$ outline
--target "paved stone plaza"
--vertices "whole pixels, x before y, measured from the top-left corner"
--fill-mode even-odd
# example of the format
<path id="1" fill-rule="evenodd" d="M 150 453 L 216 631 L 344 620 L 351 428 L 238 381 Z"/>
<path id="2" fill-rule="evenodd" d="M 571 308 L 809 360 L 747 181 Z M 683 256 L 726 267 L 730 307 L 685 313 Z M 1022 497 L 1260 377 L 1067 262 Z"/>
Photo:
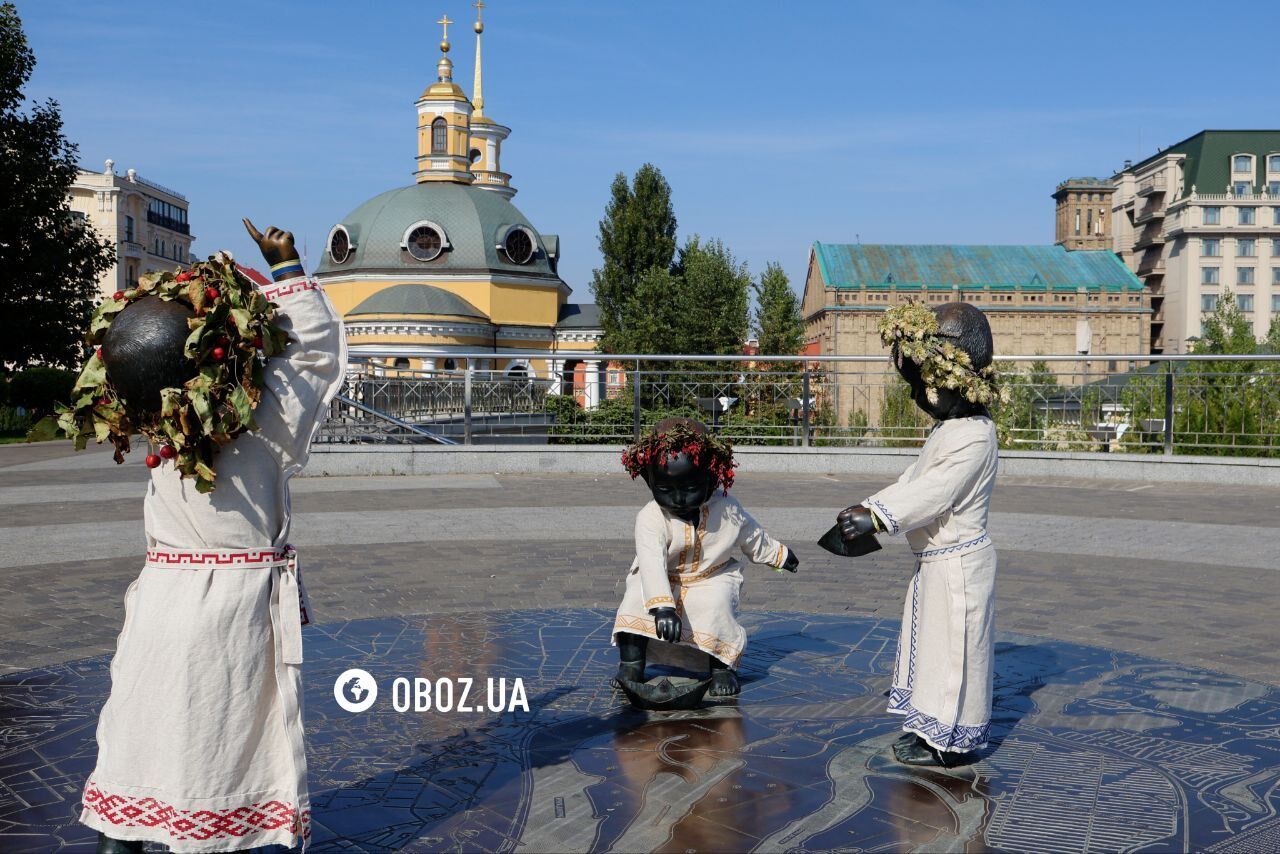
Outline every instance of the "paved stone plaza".
<path id="1" fill-rule="evenodd" d="M 1273 616 L 1280 537 L 1280 489 L 1069 481 L 1003 481 L 995 496 L 991 529 L 999 551 L 997 689 L 994 739 L 977 765 L 945 772 L 907 770 L 886 760 L 883 750 L 897 733 L 882 696 L 912 556 L 900 540 L 856 562 L 833 557 L 812 545 L 838 511 L 883 483 L 837 473 L 826 476 L 741 474 L 734 494 L 803 561 L 797 576 L 749 571 L 742 606 L 750 634 L 741 699 L 678 715 L 644 717 L 625 708 L 604 684 L 615 661 L 607 635 L 632 550 L 631 525 L 648 492 L 625 476 L 469 475 L 404 478 L 305 479 L 295 482 L 295 535 L 318 624 L 307 630 L 307 711 L 316 850 L 904 850 L 1275 850 L 1280 839 L 1280 631 Z M 127 586 L 142 565 L 141 493 L 147 473 L 137 453 L 123 468 L 98 451 L 77 456 L 53 444 L 0 447 L 0 573 L 0 850 L 90 849 L 88 834 L 74 822 Z M 388 693 L 394 676 L 522 677 L 532 710 L 502 714 L 395 713 L 382 699 L 365 715 L 347 715 L 333 702 L 333 679 L 349 666 L 368 669 Z"/>

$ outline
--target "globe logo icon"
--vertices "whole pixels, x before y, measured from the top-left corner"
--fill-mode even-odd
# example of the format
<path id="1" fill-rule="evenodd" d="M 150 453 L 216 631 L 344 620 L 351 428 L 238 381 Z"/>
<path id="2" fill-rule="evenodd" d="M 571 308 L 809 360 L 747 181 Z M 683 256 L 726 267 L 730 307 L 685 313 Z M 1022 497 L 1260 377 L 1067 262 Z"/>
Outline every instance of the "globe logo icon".
<path id="1" fill-rule="evenodd" d="M 378 686 L 372 675 L 363 669 L 353 668 L 345 671 L 336 678 L 334 685 L 334 697 L 339 706 L 347 712 L 356 713 L 369 709 L 377 698 Z"/>

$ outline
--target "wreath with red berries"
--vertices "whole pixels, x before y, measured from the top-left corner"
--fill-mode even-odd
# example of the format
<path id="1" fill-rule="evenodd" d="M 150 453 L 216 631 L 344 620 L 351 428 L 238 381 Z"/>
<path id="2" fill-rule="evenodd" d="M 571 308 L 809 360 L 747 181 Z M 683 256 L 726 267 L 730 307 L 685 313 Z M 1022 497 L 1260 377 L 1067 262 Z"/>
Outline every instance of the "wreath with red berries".
<path id="1" fill-rule="evenodd" d="M 679 424 L 663 432 L 652 432 L 622 452 L 621 463 L 633 479 L 645 472 L 649 465 L 672 459 L 682 453 L 688 455 L 696 467 L 709 471 L 726 496 L 733 483 L 735 462 L 733 458 L 732 444 L 707 432 L 700 432 L 684 424 Z"/>
<path id="2" fill-rule="evenodd" d="M 86 339 L 94 351 L 80 373 L 72 390 L 72 405 L 58 407 L 56 416 L 49 416 L 31 429 L 31 439 L 54 438 L 59 430 L 75 442 L 76 451 L 84 449 L 90 438 L 113 443 L 115 461 L 123 464 L 133 433 L 145 435 L 151 448 L 145 464 L 154 469 L 169 459 L 183 478 L 194 478 L 197 491 L 208 494 L 215 486 L 214 458 L 219 448 L 255 426 L 253 413 L 261 397 L 266 361 L 286 348 L 290 337 L 276 322 L 276 304 L 269 302 L 248 277 L 237 269 L 229 253 L 221 252 L 182 271 L 145 274 L 135 287 L 115 293 L 95 310 Z M 133 302 L 149 296 L 182 304 L 194 311 L 183 352 L 195 365 L 195 375 L 182 386 L 162 390 L 160 412 L 155 416 L 140 416 L 128 410 L 108 379 L 100 347 L 115 317 Z"/>

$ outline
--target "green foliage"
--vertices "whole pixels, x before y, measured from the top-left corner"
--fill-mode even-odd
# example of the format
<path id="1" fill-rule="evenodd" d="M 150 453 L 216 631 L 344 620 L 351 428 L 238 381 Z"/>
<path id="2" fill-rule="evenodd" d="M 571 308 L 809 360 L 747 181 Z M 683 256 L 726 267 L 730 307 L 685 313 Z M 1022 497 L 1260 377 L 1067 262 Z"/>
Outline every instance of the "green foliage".
<path id="1" fill-rule="evenodd" d="M 633 393 L 629 384 L 618 396 L 601 401 L 597 409 L 593 411 L 584 410 L 571 395 L 547 395 L 546 400 L 547 411 L 553 416 L 554 423 L 548 428 L 549 444 L 601 444 L 617 442 L 629 443 L 633 440 L 634 422 L 634 408 Z M 681 416 L 705 421 L 705 414 L 692 405 L 646 407 L 641 411 L 642 432 L 667 417 Z"/>
<path id="2" fill-rule="evenodd" d="M 679 353 L 725 355 L 740 354 L 749 324 L 749 293 L 751 281 L 746 265 L 738 262 L 719 239 L 704 241 L 694 234 L 681 249 L 673 273 L 682 283 L 679 302 L 679 327 L 674 342 Z"/>
<path id="3" fill-rule="evenodd" d="M 888 447 L 915 447 L 921 443 L 920 436 L 929 424 L 929 419 L 912 400 L 910 387 L 901 378 L 895 378 L 884 390 L 884 396 L 880 406 L 879 429 L 884 439 L 883 444 Z"/>
<path id="4" fill-rule="evenodd" d="M 14 4 L 0 3 L 0 152 L 0 261 L 0 364 L 21 367 L 36 364 L 70 366 L 79 363 L 84 332 L 97 292 L 97 276 L 114 264 L 114 247 L 97 237 L 88 222 L 72 213 L 67 199 L 77 174 L 77 147 L 64 137 L 58 104 L 52 100 L 34 104 L 28 112 L 19 111 L 24 99 L 23 90 L 36 64 L 28 45 Z"/>
<path id="5" fill-rule="evenodd" d="M 34 419 L 28 414 L 20 414 L 16 407 L 0 405 L 0 437 L 13 438 L 24 436 L 32 425 Z"/>
<path id="6" fill-rule="evenodd" d="M 1047 410 L 1049 400 L 1065 397 L 1065 391 L 1045 361 L 1037 360 L 1025 370 L 1002 372 L 1001 379 L 1004 399 L 992 405 L 992 413 L 1001 447 L 1015 449 L 1040 449 L 1036 440 L 1054 416 Z"/>
<path id="7" fill-rule="evenodd" d="M 1204 333 L 1194 347 L 1193 352 L 1198 355 L 1215 354 L 1252 354 L 1257 352 L 1257 344 L 1251 325 L 1237 305 L 1234 295 L 1228 288 L 1223 288 L 1215 309 L 1204 318 Z"/>
<path id="8" fill-rule="evenodd" d="M 625 351 L 643 354 L 670 354 L 679 352 L 682 317 L 681 293 L 682 283 L 666 268 L 654 267 L 640 274 L 628 308 L 629 325 L 627 331 L 620 339 L 625 345 Z"/>
<path id="9" fill-rule="evenodd" d="M 23 408 L 33 415 L 40 416 L 51 413 L 57 404 L 66 404 L 71 401 L 72 391 L 76 378 L 76 373 L 64 369 L 34 366 L 14 374 L 9 382 L 9 401 L 13 406 Z"/>
<path id="10" fill-rule="evenodd" d="M 1275 436 L 1280 430 L 1280 414 L 1277 410 L 1275 367 L 1266 363 L 1243 360 L 1239 361 L 1199 361 L 1188 363 L 1175 379 L 1175 444 L 1185 452 L 1210 455 L 1257 454 L 1262 447 L 1270 448 L 1270 454 L 1275 455 Z M 1195 346 L 1194 353 L 1244 355 L 1257 353 L 1260 348 L 1249 323 L 1239 309 L 1230 290 L 1224 288 L 1216 308 L 1204 319 L 1204 334 Z"/>
<path id="11" fill-rule="evenodd" d="M 630 185 L 622 172 L 614 177 L 604 217 L 600 222 L 599 246 L 603 259 L 602 267 L 594 271 L 591 286 L 595 301 L 600 307 L 604 336 L 601 347 L 607 352 L 660 352 L 653 349 L 636 349 L 635 345 L 644 341 L 633 328 L 637 309 L 643 312 L 645 303 L 637 303 L 636 292 L 642 276 L 652 270 L 669 270 L 675 253 L 676 220 L 671 200 L 671 188 L 656 166 L 646 163 L 637 171 Z"/>
<path id="12" fill-rule="evenodd" d="M 791 355 L 799 353 L 804 344 L 804 326 L 799 298 L 790 286 L 787 276 L 777 262 L 769 262 L 758 283 L 753 286 L 757 305 L 754 320 L 754 328 L 759 341 L 760 353 L 768 355 Z M 776 363 L 779 370 L 796 370 L 795 364 Z"/>

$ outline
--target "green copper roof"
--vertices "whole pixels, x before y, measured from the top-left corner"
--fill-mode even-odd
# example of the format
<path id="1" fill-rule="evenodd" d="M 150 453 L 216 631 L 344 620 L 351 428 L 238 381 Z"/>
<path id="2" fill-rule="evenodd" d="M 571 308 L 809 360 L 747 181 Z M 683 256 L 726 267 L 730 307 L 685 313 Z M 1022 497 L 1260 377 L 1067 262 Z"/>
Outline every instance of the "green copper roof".
<path id="1" fill-rule="evenodd" d="M 466 274 L 496 273 L 542 279 L 550 283 L 561 283 L 548 260 L 546 241 L 514 205 L 494 191 L 445 182 L 424 182 L 387 191 L 362 204 L 340 221 L 355 248 L 347 262 L 335 264 L 325 246 L 316 273 L 320 277 L 368 273 L 402 273 L 422 275 L 443 272 Z M 448 246 L 437 259 L 426 262 L 416 260 L 402 246 L 407 228 L 420 221 L 430 221 L 443 229 Z M 512 264 L 497 247 L 511 225 L 524 225 L 538 235 L 536 253 L 529 264 Z"/>
<path id="2" fill-rule="evenodd" d="M 463 298 L 437 287 L 418 284 L 402 284 L 386 288 L 370 296 L 348 312 L 346 316 L 385 314 L 414 316 L 419 315 L 444 315 L 488 320 L 481 311 Z"/>
<path id="3" fill-rule="evenodd" d="M 1189 195 L 1193 185 L 1199 193 L 1224 193 L 1235 178 L 1232 173 L 1230 159 L 1233 154 L 1255 154 L 1255 174 L 1252 178 L 1256 190 L 1266 184 L 1266 168 L 1265 159 L 1268 154 L 1280 153 L 1280 130 L 1205 130 L 1161 151 L 1125 171 L 1135 171 L 1157 159 L 1172 153 L 1185 155 L 1183 170 L 1183 187 L 1173 189 L 1171 198 L 1181 198 Z"/>
<path id="4" fill-rule="evenodd" d="M 914 290 L 940 290 L 957 286 L 962 290 L 1075 290 L 1142 291 L 1143 285 L 1115 253 L 1104 250 L 1068 250 L 1058 245 L 894 245 L 814 243 L 813 249 L 824 282 L 830 287 L 847 288 Z"/>

